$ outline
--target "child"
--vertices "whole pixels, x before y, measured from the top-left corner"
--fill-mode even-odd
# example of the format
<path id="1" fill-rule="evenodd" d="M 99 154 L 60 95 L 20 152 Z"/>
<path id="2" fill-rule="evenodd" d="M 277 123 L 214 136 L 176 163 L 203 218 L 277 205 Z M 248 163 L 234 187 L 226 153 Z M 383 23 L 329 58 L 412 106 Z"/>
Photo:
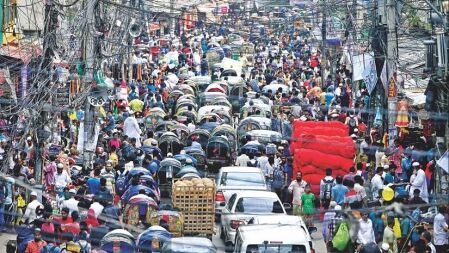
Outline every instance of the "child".
<path id="1" fill-rule="evenodd" d="M 310 185 L 305 186 L 305 192 L 301 197 L 302 207 L 302 211 L 304 216 L 305 222 L 307 227 L 313 226 L 313 222 L 312 219 L 313 219 L 315 200 L 316 200 L 315 196 L 311 191 Z"/>

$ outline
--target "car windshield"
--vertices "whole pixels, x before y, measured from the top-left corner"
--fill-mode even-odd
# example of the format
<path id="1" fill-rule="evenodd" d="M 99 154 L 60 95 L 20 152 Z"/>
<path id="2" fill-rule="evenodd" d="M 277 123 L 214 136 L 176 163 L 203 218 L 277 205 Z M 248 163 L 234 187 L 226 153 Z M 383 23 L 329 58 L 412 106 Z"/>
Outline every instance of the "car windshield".
<path id="1" fill-rule="evenodd" d="M 296 245 L 276 244 L 269 244 L 265 245 L 263 244 L 259 244 L 257 245 L 248 245 L 246 252 L 250 252 L 271 253 L 306 253 L 306 247 L 303 245 Z"/>
<path id="2" fill-rule="evenodd" d="M 262 175 L 262 173 L 252 172 L 223 172 L 221 178 L 220 185 L 225 186 L 264 186 L 265 184 L 264 179 Z"/>
<path id="3" fill-rule="evenodd" d="M 261 213 L 259 214 L 266 213 L 284 213 L 284 211 L 281 204 L 278 200 L 271 198 L 264 198 L 244 197 L 239 199 L 236 205 L 235 210 L 236 213 Z"/>

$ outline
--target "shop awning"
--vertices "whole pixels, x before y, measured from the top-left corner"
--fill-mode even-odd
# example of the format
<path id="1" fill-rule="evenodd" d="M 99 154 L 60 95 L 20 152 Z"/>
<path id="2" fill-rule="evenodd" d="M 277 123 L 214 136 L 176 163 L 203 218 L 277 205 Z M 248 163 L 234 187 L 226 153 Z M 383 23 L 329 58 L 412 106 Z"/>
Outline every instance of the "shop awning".
<path id="1" fill-rule="evenodd" d="M 8 45 L 0 47 L 0 56 L 3 56 L 11 58 L 22 61 L 24 64 L 28 64 L 31 60 L 33 56 L 40 55 L 41 55 L 42 51 L 38 46 L 31 45 L 21 46 L 17 46 Z"/>

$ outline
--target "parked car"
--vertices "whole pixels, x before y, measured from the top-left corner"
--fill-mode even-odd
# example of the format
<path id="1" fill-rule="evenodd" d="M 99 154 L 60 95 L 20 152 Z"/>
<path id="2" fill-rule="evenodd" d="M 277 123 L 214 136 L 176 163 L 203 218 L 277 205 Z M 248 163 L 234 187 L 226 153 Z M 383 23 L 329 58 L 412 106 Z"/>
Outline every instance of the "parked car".
<path id="1" fill-rule="evenodd" d="M 304 232 L 309 243 L 310 248 L 313 253 L 314 251 L 313 242 L 310 233 L 311 233 L 316 231 L 316 227 L 307 227 L 305 223 L 302 218 L 298 216 L 286 215 L 259 215 L 251 218 L 244 224 L 249 225 L 270 225 L 268 224 L 276 225 L 274 224 L 283 225 L 297 225 L 300 230 Z"/>
<path id="2" fill-rule="evenodd" d="M 161 250 L 161 253 L 215 253 L 216 249 L 210 240 L 206 238 L 192 237 L 180 237 L 176 238 L 172 238 L 164 244 Z"/>
<path id="3" fill-rule="evenodd" d="M 308 240 L 304 231 L 300 230 L 296 225 L 246 225 L 238 228 L 236 235 L 234 253 L 260 252 L 297 253 L 314 253 L 310 248 Z"/>
<path id="4" fill-rule="evenodd" d="M 216 188 L 215 207 L 216 217 L 218 218 L 221 213 L 223 208 L 222 204 L 226 202 L 232 195 L 238 191 L 251 190 L 256 190 L 267 191 L 267 185 L 265 179 L 264 173 L 259 168 L 251 167 L 239 167 L 222 167 L 219 172 L 216 176 Z"/>
<path id="5" fill-rule="evenodd" d="M 221 236 L 225 243 L 226 249 L 231 248 L 235 241 L 236 230 L 240 224 L 242 224 L 247 220 L 255 215 L 264 214 L 266 215 L 271 214 L 287 214 L 284 207 L 276 193 L 267 191 L 259 191 L 249 190 L 247 191 L 243 191 L 235 192 L 229 199 L 226 204 L 222 203 L 223 208 L 221 218 Z M 289 208 L 290 208 L 290 204 L 284 204 Z"/>

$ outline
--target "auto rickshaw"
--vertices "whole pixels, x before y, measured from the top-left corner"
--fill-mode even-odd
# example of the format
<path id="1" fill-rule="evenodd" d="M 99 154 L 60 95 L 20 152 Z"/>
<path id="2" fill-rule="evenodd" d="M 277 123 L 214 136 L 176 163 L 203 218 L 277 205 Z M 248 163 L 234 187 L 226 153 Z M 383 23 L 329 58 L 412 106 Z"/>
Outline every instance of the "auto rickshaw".
<path id="1" fill-rule="evenodd" d="M 152 216 L 152 213 L 157 211 L 159 207 L 156 201 L 150 197 L 142 194 L 138 194 L 130 198 L 128 202 L 126 203 L 123 216 L 125 224 L 132 225 L 129 227 L 137 226 L 140 222 L 143 224 L 152 224 L 149 218 Z"/>
<path id="2" fill-rule="evenodd" d="M 178 153 L 183 149 L 184 145 L 180 137 L 178 137 L 175 133 L 171 132 L 165 132 L 160 136 L 159 141 L 159 147 L 161 150 L 164 157 L 169 153 L 177 154 Z M 173 130 L 173 129 L 174 128 L 170 129 Z"/>
<path id="3" fill-rule="evenodd" d="M 206 150 L 207 143 L 210 137 L 210 132 L 204 129 L 196 129 L 196 130 L 189 134 L 188 138 L 187 139 L 187 146 L 191 146 L 193 136 L 198 136 L 199 138 L 198 142 L 200 143 L 203 150 Z"/>
<path id="4" fill-rule="evenodd" d="M 101 250 L 105 251 L 108 253 L 122 252 L 127 253 L 134 253 L 135 251 L 136 244 L 135 243 L 134 236 L 130 233 L 127 231 L 123 229 L 116 229 L 112 231 L 111 231 L 105 235 L 101 241 Z"/>
<path id="5" fill-rule="evenodd" d="M 163 198 L 165 198 L 170 197 L 171 193 L 172 182 L 173 176 L 177 174 L 181 168 L 182 166 L 181 162 L 173 158 L 166 158 L 160 162 L 160 167 L 157 173 L 158 183 L 162 199 Z"/>
<path id="6" fill-rule="evenodd" d="M 184 232 L 184 219 L 182 213 L 172 210 L 158 210 L 157 212 L 153 212 L 150 218 L 151 224 L 161 224 L 161 222 L 166 223 L 168 226 L 169 230 L 173 237 L 179 237 L 183 236 Z"/>
<path id="7" fill-rule="evenodd" d="M 227 124 L 223 124 L 218 126 L 212 131 L 211 136 L 226 136 L 230 144 L 231 150 L 234 153 L 236 151 L 237 143 L 237 135 L 236 131 L 232 126 Z"/>
<path id="8" fill-rule="evenodd" d="M 149 228 L 140 234 L 139 235 L 136 242 L 137 250 L 138 253 L 150 253 L 159 252 L 164 243 L 169 240 L 172 236 L 170 232 L 169 232 L 164 228 L 158 225 L 154 225 Z"/>
<path id="9" fill-rule="evenodd" d="M 206 149 L 207 161 L 208 171 L 216 173 L 220 168 L 225 166 L 229 166 L 232 162 L 231 149 L 229 141 L 226 137 L 222 136 L 214 136 L 209 139 Z"/>

